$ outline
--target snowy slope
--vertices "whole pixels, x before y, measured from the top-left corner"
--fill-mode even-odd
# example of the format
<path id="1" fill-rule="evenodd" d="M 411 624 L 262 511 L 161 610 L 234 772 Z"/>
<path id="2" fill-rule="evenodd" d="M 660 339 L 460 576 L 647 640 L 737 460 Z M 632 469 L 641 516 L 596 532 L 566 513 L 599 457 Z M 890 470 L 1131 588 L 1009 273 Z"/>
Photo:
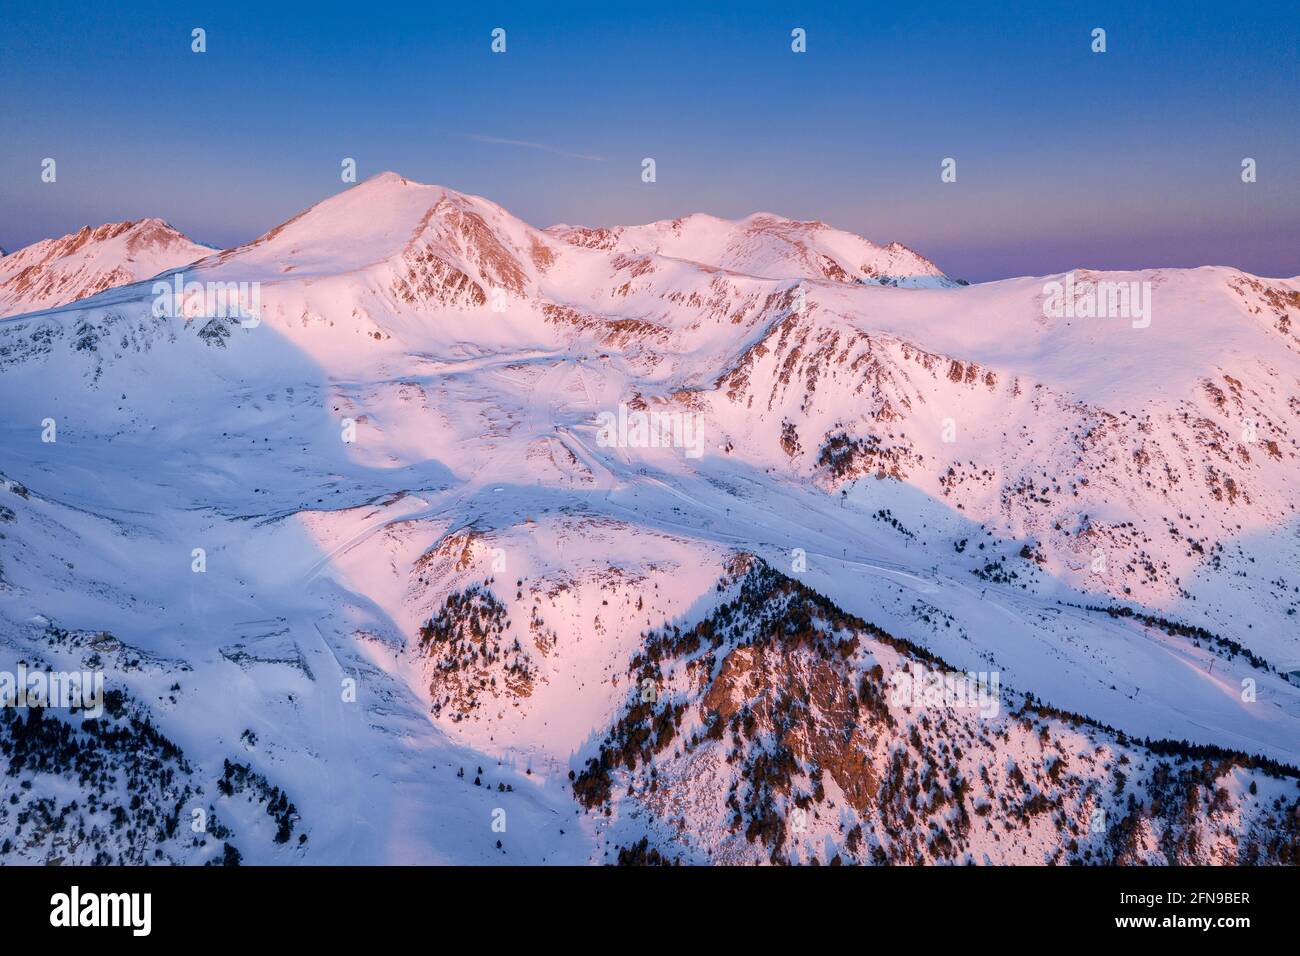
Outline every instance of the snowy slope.
<path id="1" fill-rule="evenodd" d="M 115 719 L 126 734 L 168 740 L 151 759 L 173 767 L 164 792 L 149 792 L 148 853 L 185 863 L 223 859 L 236 849 L 245 862 L 608 862 L 623 859 L 880 861 L 1284 861 L 1295 848 L 1293 767 L 1300 757 L 1300 640 L 1294 474 L 1300 395 L 1300 284 L 1216 268 L 1096 275 L 1151 284 L 1151 321 L 1044 318 L 1044 277 L 958 287 L 920 257 L 827 228 L 760 215 L 732 224 L 705 217 L 606 231 L 532 228 L 490 201 L 385 173 L 321 202 L 251 243 L 172 268 L 187 283 L 259 283 L 258 319 L 158 314 L 149 281 L 110 289 L 87 301 L 1 322 L 0 670 L 22 659 L 69 667 L 92 660 L 122 697 Z M 907 661 L 999 675 L 1003 704 L 997 717 L 870 703 Z M 103 819 L 75 841 L 27 825 L 8 851 L 30 860 L 139 857 L 111 828 L 111 809 L 158 771 L 119 754 L 96 799 Z M 18 830 L 10 792 L 57 816 L 77 792 L 78 766 L 27 753 L 0 799 L 0 834 Z M 599 417 L 621 410 L 698 415 L 703 450 L 603 443 Z M 185 828 L 196 806 L 221 823 L 197 838 Z M 837 720 L 864 728 L 829 749 L 822 737 Z M 766 787 L 752 787 L 754 767 L 781 767 Z"/>
<path id="2" fill-rule="evenodd" d="M 13 315 L 57 307 L 115 287 L 146 279 L 166 270 L 195 261 L 214 251 L 195 243 L 158 218 L 105 224 L 93 229 L 89 226 L 58 239 L 43 240 L 0 257 L 0 315 Z"/>

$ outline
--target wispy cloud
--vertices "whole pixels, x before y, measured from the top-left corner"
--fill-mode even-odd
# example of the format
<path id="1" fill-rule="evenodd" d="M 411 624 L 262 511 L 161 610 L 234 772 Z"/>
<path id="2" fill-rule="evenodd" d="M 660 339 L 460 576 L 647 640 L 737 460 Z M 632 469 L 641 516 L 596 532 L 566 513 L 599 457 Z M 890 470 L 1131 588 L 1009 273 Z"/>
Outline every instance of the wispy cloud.
<path id="1" fill-rule="evenodd" d="M 582 160 L 604 162 L 607 158 L 599 155 L 571 152 L 552 145 L 528 141 L 493 136 L 475 133 L 467 133 L 467 138 L 483 143 L 515 146 L 547 152 L 566 157 Z"/>

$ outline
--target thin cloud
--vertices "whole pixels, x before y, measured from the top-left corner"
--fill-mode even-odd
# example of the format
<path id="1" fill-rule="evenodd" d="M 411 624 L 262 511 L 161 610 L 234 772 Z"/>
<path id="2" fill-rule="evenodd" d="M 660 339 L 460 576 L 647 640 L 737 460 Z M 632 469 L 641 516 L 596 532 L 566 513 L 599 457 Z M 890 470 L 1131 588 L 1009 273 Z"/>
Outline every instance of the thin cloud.
<path id="1" fill-rule="evenodd" d="M 517 146 L 547 152 L 566 157 L 580 160 L 604 162 L 606 157 L 598 155 L 571 152 L 551 145 L 521 140 L 491 136 L 469 132 L 466 137 L 479 142 L 493 144 Z"/>

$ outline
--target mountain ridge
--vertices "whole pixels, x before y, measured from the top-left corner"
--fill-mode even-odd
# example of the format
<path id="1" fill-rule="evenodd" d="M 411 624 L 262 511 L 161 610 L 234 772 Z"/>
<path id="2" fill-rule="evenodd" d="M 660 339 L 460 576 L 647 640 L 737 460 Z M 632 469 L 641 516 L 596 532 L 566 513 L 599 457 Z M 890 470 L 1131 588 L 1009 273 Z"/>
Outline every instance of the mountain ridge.
<path id="1" fill-rule="evenodd" d="M 162 273 L 189 282 L 262 282 L 255 323 L 227 315 L 158 314 L 148 280 L 0 323 L 0 438 L 9 455 L 0 485 L 0 658 L 101 669 L 124 697 L 113 727 L 170 741 L 177 788 L 139 794 L 146 808 L 202 799 L 228 836 L 182 843 L 142 816 L 160 854 L 183 863 L 240 855 L 250 862 L 608 862 L 678 857 L 688 862 L 1024 862 L 1225 862 L 1294 860 L 1293 782 L 1276 768 L 1300 766 L 1299 524 L 1292 478 L 1300 446 L 1300 284 L 1218 268 L 1075 274 L 1078 283 L 1146 283 L 1148 316 L 1049 316 L 1050 277 L 918 287 L 829 276 L 814 253 L 829 227 L 765 222 L 739 238 L 722 219 L 652 225 L 587 246 L 527 225 L 488 201 L 390 175 L 328 198 L 250 243 Z M 946 702 L 885 703 L 886 679 L 912 665 L 999 676 L 1005 710 L 989 717 Z M 31 769 L 47 758 L 24 751 L 25 768 L 9 788 L 28 813 L 62 812 L 69 796 Z M 119 854 L 106 824 L 74 857 Z M 20 858 L 45 861 L 67 850 L 33 834 Z M 612 436 L 601 417 L 670 427 Z M 57 742 L 71 732 L 49 725 L 35 738 Z"/>

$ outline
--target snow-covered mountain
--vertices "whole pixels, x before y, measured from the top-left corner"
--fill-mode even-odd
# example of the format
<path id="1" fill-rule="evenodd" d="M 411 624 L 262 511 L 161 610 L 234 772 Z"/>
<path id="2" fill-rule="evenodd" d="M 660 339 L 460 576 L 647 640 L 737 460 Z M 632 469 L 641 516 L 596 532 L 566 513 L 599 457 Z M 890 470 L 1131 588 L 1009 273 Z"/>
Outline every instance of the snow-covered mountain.
<path id="1" fill-rule="evenodd" d="M 75 305 L 0 322 L 0 397 L 5 405 L 0 519 L 0 668 L 99 669 L 113 695 L 107 717 L 82 725 L 65 712 L 0 711 L 0 747 L 14 770 L 0 794 L 4 854 L 18 859 L 294 862 L 1296 862 L 1300 749 L 1300 578 L 1294 481 L 1300 410 L 1300 283 L 1214 268 L 1024 278 L 964 287 L 912 251 L 765 214 L 730 223 L 704 216 L 634 227 L 535 229 L 488 200 L 384 173 L 320 203 L 254 241 L 162 274 L 179 288 L 248 290 L 256 312 L 160 307 L 151 281 L 113 288 Z M 1134 316 L 1051 318 L 1053 288 L 1132 282 Z"/>
<path id="2" fill-rule="evenodd" d="M 215 251 L 192 241 L 158 218 L 110 223 L 93 228 L 88 226 L 58 239 L 43 240 L 8 254 L 0 253 L 0 317 L 54 308 L 115 287 L 136 282 L 203 257 Z"/>
<path id="3" fill-rule="evenodd" d="M 702 214 L 640 226 L 605 228 L 554 226 L 546 231 L 570 244 L 625 254 L 653 253 L 659 256 L 683 259 L 741 274 L 771 278 L 816 278 L 842 282 L 909 287 L 949 287 L 959 284 L 945 276 L 933 263 L 896 241 L 882 248 L 860 237 L 830 227 L 820 221 L 801 222 L 759 212 L 740 221 L 729 221 Z"/>

